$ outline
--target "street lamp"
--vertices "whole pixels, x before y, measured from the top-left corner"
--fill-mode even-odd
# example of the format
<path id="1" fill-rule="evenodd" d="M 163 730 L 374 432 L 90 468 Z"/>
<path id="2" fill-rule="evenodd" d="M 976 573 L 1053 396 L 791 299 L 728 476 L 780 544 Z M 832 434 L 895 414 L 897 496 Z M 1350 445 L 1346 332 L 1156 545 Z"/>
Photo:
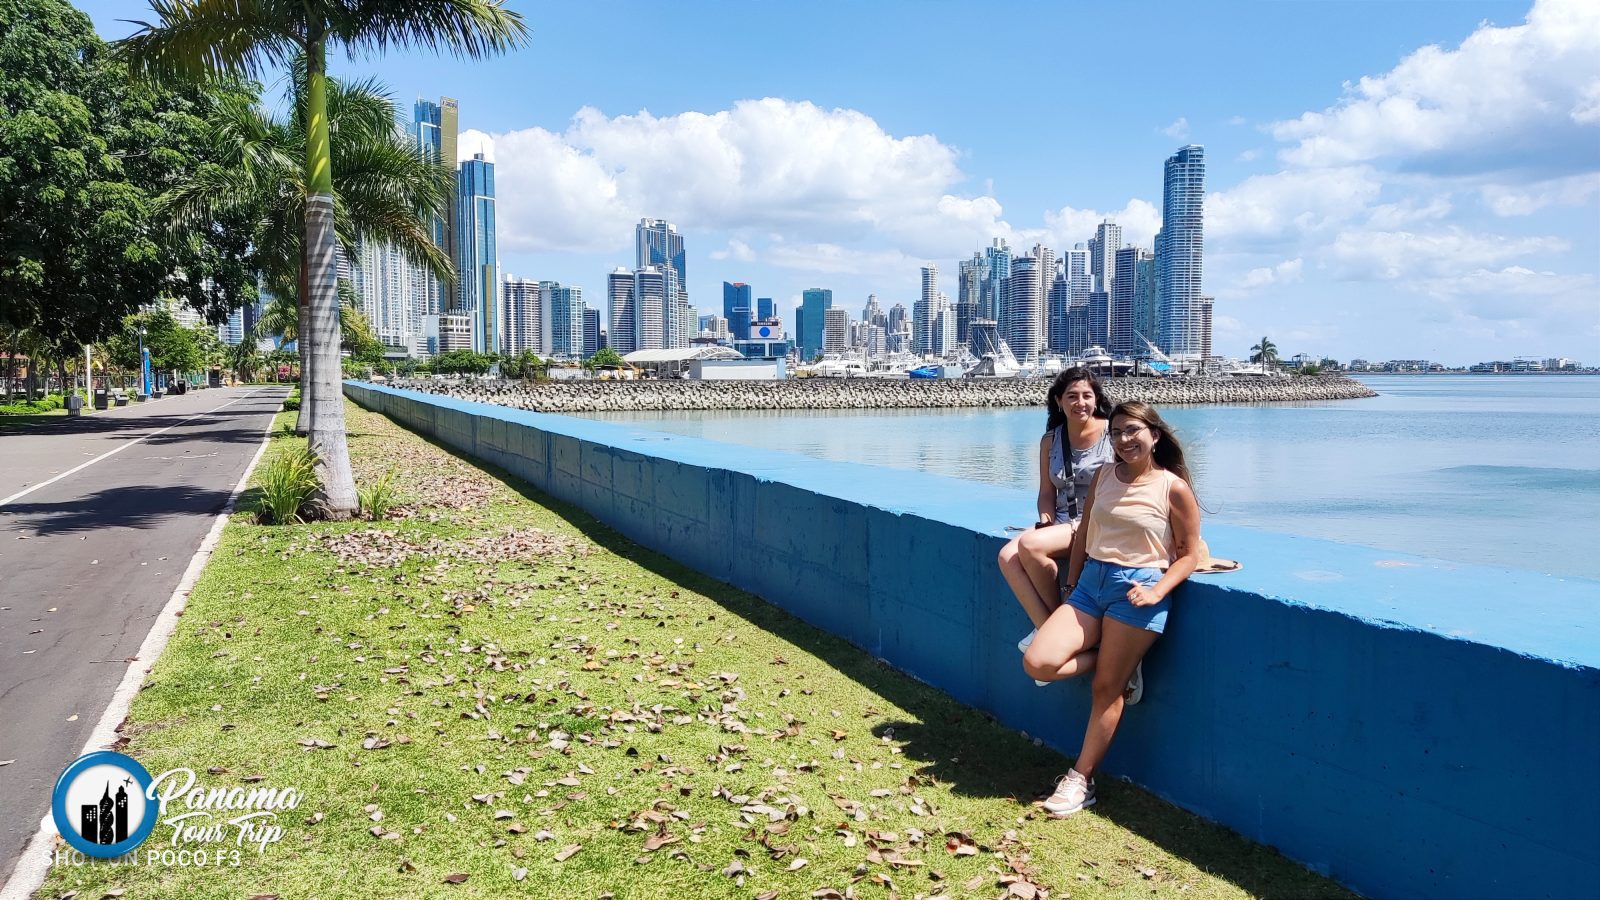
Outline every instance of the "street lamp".
<path id="1" fill-rule="evenodd" d="M 140 396 L 141 401 L 150 395 L 149 374 L 149 360 L 144 344 L 144 338 L 146 334 L 146 327 L 141 324 L 138 329 L 139 341 L 139 358 L 141 385 Z"/>

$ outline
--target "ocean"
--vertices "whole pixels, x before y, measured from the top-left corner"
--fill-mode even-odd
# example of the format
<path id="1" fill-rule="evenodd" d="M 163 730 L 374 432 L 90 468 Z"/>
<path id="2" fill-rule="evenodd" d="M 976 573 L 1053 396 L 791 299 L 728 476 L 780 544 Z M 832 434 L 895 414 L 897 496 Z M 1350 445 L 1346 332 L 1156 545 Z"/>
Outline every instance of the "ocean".
<path id="1" fill-rule="evenodd" d="M 1161 411 L 1185 444 L 1207 520 L 1451 560 L 1600 580 L 1600 376 L 1363 376 L 1380 397 L 1365 400 L 1169 407 Z M 1037 485 L 1037 448 L 1046 415 L 1039 409 L 864 410 L 595 413 L 594 418 L 746 446 L 793 451 L 819 458 L 918 470 L 1032 491 Z M 1018 524 L 1031 522 L 1034 510 L 1028 505 L 1015 511 Z"/>

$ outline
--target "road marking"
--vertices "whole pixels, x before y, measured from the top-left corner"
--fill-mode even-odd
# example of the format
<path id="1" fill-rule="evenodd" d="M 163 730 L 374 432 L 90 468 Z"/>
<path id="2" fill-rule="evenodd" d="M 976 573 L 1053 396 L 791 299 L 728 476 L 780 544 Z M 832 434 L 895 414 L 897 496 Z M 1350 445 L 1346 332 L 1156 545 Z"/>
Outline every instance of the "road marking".
<path id="1" fill-rule="evenodd" d="M 257 389 L 213 409 L 196 414 L 170 426 L 134 438 L 90 460 L 38 484 L 13 494 L 0 500 L 1 508 L 35 491 L 50 485 L 114 455 L 144 440 L 181 426 L 195 419 L 215 412 L 240 401 L 254 396 L 263 389 Z"/>

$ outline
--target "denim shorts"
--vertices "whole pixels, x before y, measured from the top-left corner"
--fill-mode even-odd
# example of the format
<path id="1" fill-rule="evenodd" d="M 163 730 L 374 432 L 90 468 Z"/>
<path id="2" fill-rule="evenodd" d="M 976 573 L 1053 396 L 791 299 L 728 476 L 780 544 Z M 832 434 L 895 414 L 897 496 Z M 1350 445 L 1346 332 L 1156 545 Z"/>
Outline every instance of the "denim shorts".
<path id="1" fill-rule="evenodd" d="M 1089 558 L 1085 562 L 1077 584 L 1066 602 L 1075 608 L 1097 618 L 1108 617 L 1127 625 L 1157 633 L 1164 631 L 1170 605 L 1170 597 L 1163 598 L 1159 603 L 1148 606 L 1136 606 L 1127 599 L 1127 593 L 1134 583 L 1152 587 L 1162 578 L 1163 570 L 1154 567 L 1140 568 L 1121 566 Z"/>

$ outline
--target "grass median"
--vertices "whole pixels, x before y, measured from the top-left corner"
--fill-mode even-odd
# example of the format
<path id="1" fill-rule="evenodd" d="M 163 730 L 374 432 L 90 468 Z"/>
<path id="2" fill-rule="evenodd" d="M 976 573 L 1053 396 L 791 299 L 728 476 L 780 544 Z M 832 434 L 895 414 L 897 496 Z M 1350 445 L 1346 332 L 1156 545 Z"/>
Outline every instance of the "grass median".
<path id="1" fill-rule="evenodd" d="M 360 485 L 392 472 L 400 505 L 392 521 L 263 526 L 235 516 L 125 724 L 126 750 L 154 773 L 187 766 L 202 787 L 296 787 L 304 801 L 277 815 L 282 838 L 260 850 L 233 842 L 174 844 L 172 827 L 161 825 L 139 852 L 188 846 L 227 850 L 220 864 L 56 866 L 39 896 L 208 897 L 791 897 L 1338 896 L 1343 890 L 1275 853 L 1120 783 L 1103 781 L 1097 810 L 1053 821 L 1035 803 L 1069 761 L 752 596 L 633 545 L 590 517 L 455 457 L 380 417 L 350 406 L 351 450 Z M 268 455 L 292 450 L 298 438 L 278 435 Z"/>

